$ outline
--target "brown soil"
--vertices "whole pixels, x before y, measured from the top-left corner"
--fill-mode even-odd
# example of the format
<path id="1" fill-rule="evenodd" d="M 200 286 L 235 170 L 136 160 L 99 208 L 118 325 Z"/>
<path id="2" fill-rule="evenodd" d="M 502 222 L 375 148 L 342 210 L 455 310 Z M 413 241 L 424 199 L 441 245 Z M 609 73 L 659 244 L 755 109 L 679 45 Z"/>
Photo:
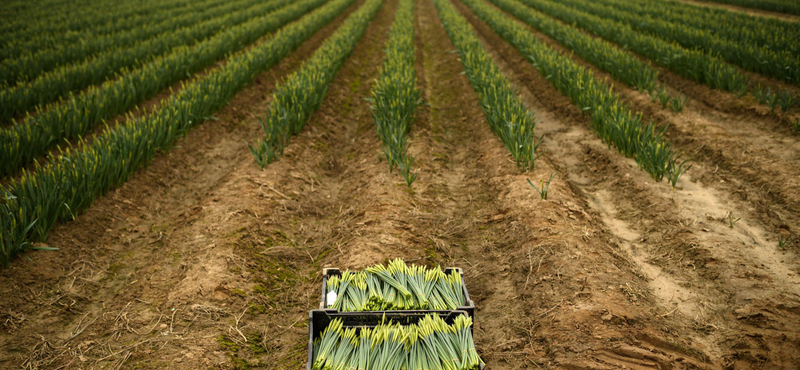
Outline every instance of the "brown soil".
<path id="1" fill-rule="evenodd" d="M 418 178 L 411 189 L 384 163 L 366 97 L 383 58 L 382 51 L 398 0 L 387 1 L 329 87 L 321 108 L 286 148 L 284 157 L 260 171 L 244 143 L 262 136 L 257 118 L 264 114 L 276 83 L 308 57 L 343 20 L 344 14 L 239 95 L 212 120 L 194 129 L 177 147 L 134 176 L 127 184 L 97 201 L 87 213 L 53 231 L 47 243 L 60 251 L 28 253 L 0 273 L 1 368 L 302 369 L 307 358 L 308 310 L 318 306 L 321 267 L 360 268 L 400 256 L 409 262 L 464 267 L 468 289 L 476 304 L 476 344 L 489 369 L 792 369 L 800 360 L 800 281 L 796 248 L 777 249 L 777 233 L 798 237 L 797 158 L 779 148 L 774 130 L 750 126 L 697 101 L 678 116 L 662 110 L 636 91 L 620 90 L 636 109 L 671 124 L 670 138 L 698 162 L 673 192 L 666 183 L 654 183 L 643 171 L 598 140 L 579 111 L 513 49 L 459 4 L 536 117 L 545 152 L 533 172 L 521 173 L 489 127 L 431 0 L 417 1 L 417 71 L 424 100 L 410 138 Z M 545 201 L 527 185 L 558 171 Z M 729 228 L 723 216 L 729 211 L 742 219 Z"/>

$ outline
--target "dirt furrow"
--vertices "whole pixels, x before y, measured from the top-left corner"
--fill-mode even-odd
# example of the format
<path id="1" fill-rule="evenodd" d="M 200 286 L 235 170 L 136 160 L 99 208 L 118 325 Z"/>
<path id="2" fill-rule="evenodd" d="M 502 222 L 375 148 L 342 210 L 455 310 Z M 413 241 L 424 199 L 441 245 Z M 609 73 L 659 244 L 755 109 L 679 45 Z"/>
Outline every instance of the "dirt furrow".
<path id="1" fill-rule="evenodd" d="M 765 242 L 764 231 L 752 221 L 730 228 L 721 221 L 723 208 L 734 209 L 729 198 L 715 190 L 685 179 L 680 189 L 672 194 L 666 184 L 656 184 L 638 169 L 633 161 L 623 158 L 600 142 L 585 124 L 587 120 L 562 97 L 509 45 L 505 43 L 485 25 L 472 16 L 465 7 L 459 6 L 477 28 L 519 86 L 528 103 L 538 112 L 538 127 L 549 139 L 544 146 L 550 153 L 548 157 L 566 171 L 571 182 L 582 191 L 590 209 L 597 213 L 618 239 L 626 257 L 636 265 L 649 282 L 649 289 L 668 312 L 664 314 L 672 319 L 670 329 L 679 332 L 689 332 L 696 347 L 719 363 L 730 362 L 758 351 L 749 365 L 758 363 L 757 357 L 770 353 L 774 366 L 787 366 L 792 356 L 788 348 L 795 344 L 783 344 L 779 338 L 797 338 L 797 331 L 792 329 L 798 318 L 792 311 L 798 302 L 794 256 L 780 251 Z M 745 317 L 769 315 L 769 325 L 752 325 Z M 743 332 L 768 338 L 762 341 L 758 349 Z M 774 314 L 774 302 L 787 302 L 788 307 L 779 314 Z M 543 107 L 558 107 L 553 113 Z"/>

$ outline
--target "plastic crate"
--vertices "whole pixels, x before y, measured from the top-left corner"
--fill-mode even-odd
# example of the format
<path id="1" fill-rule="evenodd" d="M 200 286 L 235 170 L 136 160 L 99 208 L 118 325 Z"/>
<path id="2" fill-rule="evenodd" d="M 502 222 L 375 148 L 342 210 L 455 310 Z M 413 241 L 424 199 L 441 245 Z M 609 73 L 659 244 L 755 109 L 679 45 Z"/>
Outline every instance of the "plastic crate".
<path id="1" fill-rule="evenodd" d="M 475 322 L 475 305 L 469 296 L 463 274 L 463 269 L 450 267 L 444 270 L 445 274 L 457 273 L 461 274 L 462 280 L 462 286 L 464 295 L 467 305 L 457 307 L 456 310 L 466 312 Z M 329 277 L 334 275 L 341 276 L 341 270 L 337 268 L 323 268 L 323 278 L 320 304 L 319 309 L 334 313 L 338 312 L 338 310 L 327 308 L 326 302 L 327 286 L 327 281 Z M 400 310 L 384 310 L 382 311 L 370 311 L 368 312 L 393 314 L 396 313 L 416 312 L 435 313 L 446 313 L 454 311 L 452 310 L 420 310 L 416 311 Z"/>
<path id="2" fill-rule="evenodd" d="M 311 310 L 309 313 L 309 334 L 307 370 L 311 370 L 313 363 L 313 343 L 315 339 L 319 337 L 332 320 L 337 319 L 341 319 L 344 327 L 370 328 L 378 325 L 382 322 L 390 320 L 405 325 L 411 324 L 415 323 L 426 315 L 435 314 L 439 315 L 447 324 L 452 324 L 457 316 L 462 315 L 468 315 L 467 311 L 460 310 L 436 312 L 424 310 L 396 311 L 347 312 L 338 312 L 334 310 Z M 481 365 L 481 370 L 485 367 Z"/>

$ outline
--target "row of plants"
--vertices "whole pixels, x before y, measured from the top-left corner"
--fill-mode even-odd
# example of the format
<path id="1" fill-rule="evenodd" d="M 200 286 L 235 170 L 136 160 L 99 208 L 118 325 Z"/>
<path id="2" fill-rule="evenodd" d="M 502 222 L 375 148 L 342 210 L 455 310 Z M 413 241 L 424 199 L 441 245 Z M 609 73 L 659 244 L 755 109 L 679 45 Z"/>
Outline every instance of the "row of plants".
<path id="1" fill-rule="evenodd" d="M 192 0 L 169 0 L 165 1 L 151 0 L 115 2 L 101 6 L 90 4 L 83 6 L 73 3 L 69 3 L 59 10 L 46 6 L 37 6 L 30 12 L 25 12 L 14 17 L 9 22 L 0 24 L 0 31 L 5 39 L 20 39 L 29 38 L 44 33 L 64 33 L 80 31 L 99 31 L 105 29 L 112 31 L 131 29 L 142 25 L 141 20 L 164 11 L 186 7 L 192 4 Z"/>
<path id="2" fill-rule="evenodd" d="M 265 16 L 257 17 L 194 45 L 181 47 L 143 67 L 123 74 L 120 78 L 89 89 L 80 95 L 75 95 L 40 112 L 36 115 L 30 115 L 22 122 L 0 129 L 0 176 L 11 174 L 48 150 L 50 146 L 63 140 L 78 138 L 102 122 L 126 111 L 162 90 L 255 41 L 266 34 L 274 31 L 329 0 L 302 0 Z"/>
<path id="3" fill-rule="evenodd" d="M 638 32 L 630 26 L 613 20 L 603 18 L 584 12 L 573 7 L 546 0 L 519 0 L 524 4 L 563 21 L 574 25 L 600 37 L 615 43 L 621 47 L 635 52 L 648 58 L 657 64 L 665 67 L 682 76 L 715 89 L 719 89 L 741 95 L 746 94 L 748 87 L 748 78 L 742 74 L 739 70 L 716 57 L 706 54 L 699 50 L 685 48 L 674 42 L 669 42 L 654 36 Z"/>
<path id="4" fill-rule="evenodd" d="M 192 46 L 205 41 L 219 33 L 285 6 L 289 2 L 285 0 L 274 0 L 265 2 L 258 0 L 240 0 L 217 9 L 211 14 L 203 14 L 191 15 L 195 20 L 192 25 L 163 33 L 159 36 L 129 46 L 125 43 L 120 47 L 107 50 L 81 63 L 67 64 L 40 75 L 29 83 L 22 83 L 0 91 L 0 122 L 6 122 L 34 109 L 47 110 L 43 106 L 89 87 L 128 73 L 135 69 L 159 59 L 165 55 L 174 55 L 183 46 Z M 195 21 L 211 17 L 201 22 Z"/>
<path id="5" fill-rule="evenodd" d="M 196 42 L 230 26 L 224 24 L 222 19 L 238 8 L 234 6 L 213 13 L 212 19 L 208 19 L 208 15 L 189 12 L 182 16 L 172 18 L 165 25 L 140 27 L 128 32 L 110 34 L 102 36 L 93 36 L 78 43 L 63 43 L 54 48 L 36 49 L 32 52 L 23 54 L 16 58 L 8 59 L 0 63 L 0 83 L 12 86 L 33 80 L 45 73 L 61 66 L 69 68 L 71 63 L 78 63 L 96 55 L 103 62 L 110 56 L 117 55 L 137 58 L 130 62 L 107 66 L 109 75 L 120 67 L 133 66 L 147 61 L 149 56 L 167 52 L 172 48 Z M 255 15 L 245 12 L 237 12 L 242 20 L 251 18 Z M 262 5 L 258 2 L 251 2 L 241 0 L 240 6 Z M 289 4 L 288 0 L 271 0 L 267 4 Z M 89 64 L 97 62 L 90 59 Z"/>
<path id="6" fill-rule="evenodd" d="M 481 107 L 492 130 L 501 140 L 514 158 L 517 166 L 524 169 L 533 170 L 537 156 L 536 152 L 542 140 L 535 137 L 535 123 L 533 115 L 521 102 L 515 90 L 486 51 L 470 25 L 447 0 L 434 0 L 434 4 L 437 9 L 442 23 L 459 56 L 469 81 L 479 97 Z"/>
<path id="7" fill-rule="evenodd" d="M 680 161 L 681 156 L 663 136 L 666 127 L 659 129 L 653 122 L 647 123 L 643 122 L 641 113 L 633 113 L 612 88 L 603 81 L 595 77 L 591 70 L 585 68 L 566 55 L 557 52 L 542 42 L 522 24 L 506 16 L 500 11 L 481 0 L 462 0 L 475 14 L 521 53 L 555 87 L 572 101 L 582 112 L 591 115 L 592 126 L 600 138 L 610 146 L 614 145 L 621 154 L 631 158 L 656 181 L 661 181 L 665 176 L 674 188 L 678 179 L 686 170 L 685 162 Z"/>
<path id="8" fill-rule="evenodd" d="M 214 9 L 224 5 L 233 5 L 233 3 L 220 0 L 205 0 L 192 4 L 191 8 L 177 8 L 151 15 L 140 17 L 147 25 L 130 30 L 108 34 L 97 33 L 90 30 L 77 32 L 49 33 L 43 33 L 27 38 L 6 40 L 0 49 L 0 60 L 5 60 L 9 58 L 18 58 L 23 55 L 35 53 L 45 49 L 64 48 L 68 46 L 75 47 L 74 43 L 83 48 L 83 43 L 90 42 L 105 48 L 131 44 L 157 35 L 167 30 L 174 30 L 206 19 L 213 14 Z M 112 37 L 117 40 L 116 44 L 108 42 Z M 104 50 L 98 49 L 92 53 Z"/>
<path id="9" fill-rule="evenodd" d="M 367 0 L 363 6 L 343 23 L 308 60 L 303 63 L 299 70 L 289 75 L 283 83 L 278 86 L 272 96 L 271 103 L 264 119 L 260 120 L 265 135 L 257 140 L 254 146 L 247 144 L 258 165 L 263 168 L 279 158 L 292 136 L 299 133 L 312 115 L 319 107 L 327 91 L 328 86 L 365 31 L 368 25 L 382 4 L 384 0 Z"/>
<path id="10" fill-rule="evenodd" d="M 121 185 L 137 170 L 149 164 L 158 153 L 168 152 L 175 142 L 222 107 L 239 91 L 251 83 L 261 73 L 280 61 L 356 1 L 354 0 L 332 0 L 324 6 L 279 30 L 267 40 L 229 58 L 225 64 L 184 85 L 181 90 L 161 102 L 160 106 L 152 112 L 108 130 L 89 141 L 82 141 L 64 151 L 45 165 L 37 165 L 34 171 L 26 171 L 17 179 L 0 186 L 0 262 L 4 267 L 17 254 L 32 247 L 30 242 L 43 241 L 56 222 L 68 222 L 88 208 L 96 198 Z"/>
<path id="11" fill-rule="evenodd" d="M 385 49 L 385 58 L 378 78 L 374 81 L 371 93 L 372 112 L 378 136 L 382 142 L 384 156 L 392 172 L 397 167 L 409 187 L 416 178 L 416 174 L 412 171 L 413 157 L 408 151 L 408 134 L 415 119 L 416 108 L 421 102 L 421 95 L 417 85 L 415 66 L 414 21 L 414 7 L 413 0 L 401 0 L 395 18 Z"/>
<path id="12" fill-rule="evenodd" d="M 465 315 L 458 315 L 450 325 L 436 314 L 424 315 L 416 324 L 404 325 L 394 322 L 382 322 L 374 327 L 345 327 L 341 319 L 333 319 L 313 344 L 311 369 L 320 370 L 479 370 L 484 363 L 477 353 L 472 333 L 472 319 Z"/>
<path id="13" fill-rule="evenodd" d="M 770 108 L 771 113 L 775 113 L 775 107 L 781 107 L 781 114 L 785 116 L 787 112 L 800 102 L 800 96 L 795 92 L 788 90 L 772 90 L 771 88 L 758 85 L 752 89 L 752 95 L 761 103 Z"/>
<path id="14" fill-rule="evenodd" d="M 675 23 L 663 20 L 660 15 L 653 16 L 640 14 L 635 14 L 587 0 L 565 0 L 558 3 L 603 18 L 616 21 L 626 25 L 638 31 L 650 34 L 668 42 L 674 42 L 689 49 L 700 49 L 709 54 L 750 71 L 791 83 L 800 84 L 800 57 L 787 51 L 769 49 L 748 43 L 743 43 L 739 40 L 730 40 L 719 37 L 709 31 L 692 28 L 680 23 Z"/>
<path id="15" fill-rule="evenodd" d="M 800 4 L 795 0 L 707 0 L 715 3 L 726 4 L 750 8 L 777 12 L 789 14 L 800 15 Z"/>
<path id="16" fill-rule="evenodd" d="M 659 72 L 647 63 L 640 60 L 632 54 L 602 39 L 593 37 L 573 26 L 557 21 L 552 18 L 512 0 L 489 0 L 493 4 L 543 33 L 598 67 L 620 81 L 643 91 L 652 91 L 657 85 Z"/>
<path id="17" fill-rule="evenodd" d="M 751 16 L 743 13 L 692 5 L 683 2 L 667 1 L 647 2 L 628 0 L 598 0 L 594 3 L 611 6 L 617 9 L 643 16 L 647 16 L 701 30 L 706 30 L 717 36 L 735 42 L 746 43 L 777 51 L 787 51 L 794 55 L 800 55 L 800 44 L 796 40 L 800 39 L 800 25 L 796 22 L 787 22 L 782 20 L 756 16 Z"/>
<path id="18" fill-rule="evenodd" d="M 671 95 L 668 91 L 665 85 L 661 85 L 659 88 L 653 89 L 650 93 L 651 100 L 654 102 L 658 101 L 662 106 L 663 110 L 668 108 L 672 111 L 676 113 L 680 113 L 688 102 L 689 98 L 688 96 L 682 96 L 679 94 L 675 95 Z"/>

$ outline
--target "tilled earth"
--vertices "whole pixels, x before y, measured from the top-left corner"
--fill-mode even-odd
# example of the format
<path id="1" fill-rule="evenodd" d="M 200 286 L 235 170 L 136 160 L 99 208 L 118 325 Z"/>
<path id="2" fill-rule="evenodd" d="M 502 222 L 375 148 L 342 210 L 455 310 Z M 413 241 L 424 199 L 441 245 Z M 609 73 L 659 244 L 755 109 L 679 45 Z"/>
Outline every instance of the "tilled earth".
<path id="1" fill-rule="evenodd" d="M 475 332 L 478 350 L 490 369 L 795 369 L 800 360 L 800 284 L 796 243 L 800 224 L 800 143 L 767 113 L 665 74 L 665 80 L 693 97 L 680 115 L 662 110 L 645 95 L 617 84 L 620 93 L 647 117 L 669 124 L 668 137 L 695 162 L 674 192 L 667 183 L 655 183 L 632 162 L 610 149 L 593 134 L 586 117 L 544 79 L 527 61 L 459 3 L 458 9 L 467 17 L 536 118 L 545 153 L 532 172 L 520 172 L 485 121 L 477 99 L 430 0 L 416 3 L 417 72 L 424 102 L 410 137 L 418 178 L 411 189 L 380 160 L 380 147 L 367 101 L 371 82 L 377 76 L 397 0 L 388 0 L 330 86 L 321 108 L 286 149 L 284 157 L 260 171 L 243 141 L 254 141 L 261 135 L 258 118 L 266 112 L 273 87 L 310 55 L 361 2 L 357 3 L 272 70 L 263 74 L 212 120 L 193 130 L 177 147 L 134 176 L 127 184 L 102 198 L 74 222 L 56 227 L 47 243 L 60 251 L 28 253 L 0 273 L 0 368 L 94 369 L 306 368 L 309 309 L 318 306 L 322 267 L 358 269 L 398 257 L 412 263 L 463 267 L 469 292 L 478 307 Z M 538 182 L 557 171 L 547 200 L 541 200 L 526 181 Z M 784 249 L 777 248 L 780 236 L 790 241 Z"/>

